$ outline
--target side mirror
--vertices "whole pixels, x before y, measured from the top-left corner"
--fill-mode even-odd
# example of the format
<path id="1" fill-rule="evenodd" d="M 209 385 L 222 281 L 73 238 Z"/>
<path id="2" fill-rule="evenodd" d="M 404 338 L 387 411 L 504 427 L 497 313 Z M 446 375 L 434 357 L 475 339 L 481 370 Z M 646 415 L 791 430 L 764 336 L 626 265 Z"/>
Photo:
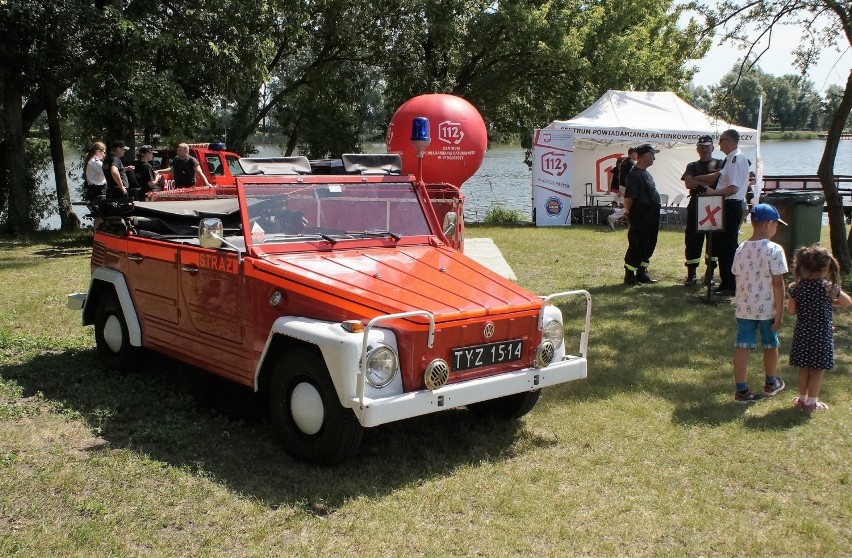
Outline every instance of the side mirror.
<path id="1" fill-rule="evenodd" d="M 237 253 L 238 262 L 241 264 L 243 260 L 243 249 L 230 242 L 224 238 L 224 230 L 222 221 L 217 218 L 203 218 L 199 224 L 199 243 L 202 248 L 219 249 L 223 244 L 232 249 Z"/>
<path id="2" fill-rule="evenodd" d="M 200 221 L 199 228 L 199 244 L 205 248 L 219 248 L 223 242 L 223 225 L 221 220 L 217 218 L 205 218 Z"/>
<path id="3" fill-rule="evenodd" d="M 452 238 L 455 234 L 457 223 L 457 214 L 452 211 L 445 214 L 443 221 L 442 229 L 444 234 L 447 238 Z"/>

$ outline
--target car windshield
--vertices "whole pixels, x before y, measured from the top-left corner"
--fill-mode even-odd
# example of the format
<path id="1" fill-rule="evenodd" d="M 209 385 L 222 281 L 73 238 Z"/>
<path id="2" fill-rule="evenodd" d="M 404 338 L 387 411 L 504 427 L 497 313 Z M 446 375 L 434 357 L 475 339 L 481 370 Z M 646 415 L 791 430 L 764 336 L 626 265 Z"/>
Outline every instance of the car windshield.
<path id="1" fill-rule="evenodd" d="M 248 183 L 244 184 L 249 216 L 250 242 L 254 244 L 297 241 L 308 239 L 323 239 L 333 244 L 348 240 L 375 237 L 387 237 L 399 241 L 401 237 L 432 234 L 412 183 L 330 183 L 314 184 L 296 183 L 278 184 Z"/>

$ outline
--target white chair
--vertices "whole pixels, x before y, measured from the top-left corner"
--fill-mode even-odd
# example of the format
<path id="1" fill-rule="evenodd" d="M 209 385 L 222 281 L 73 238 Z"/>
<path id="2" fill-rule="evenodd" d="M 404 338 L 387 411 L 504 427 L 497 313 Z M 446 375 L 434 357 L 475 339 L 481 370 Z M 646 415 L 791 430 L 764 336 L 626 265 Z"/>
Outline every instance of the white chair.
<path id="1" fill-rule="evenodd" d="M 629 224 L 628 219 L 626 213 L 623 212 L 623 209 L 620 205 L 615 207 L 613 213 L 607 216 L 607 221 L 611 229 L 614 231 L 618 225 L 622 225 L 626 226 Z M 615 215 L 619 212 L 622 212 L 617 216 Z"/>
<path id="2" fill-rule="evenodd" d="M 668 226 L 670 217 L 679 228 L 682 224 L 679 207 L 685 196 L 686 195 L 682 193 L 675 196 L 671 202 L 671 204 L 668 203 L 668 195 L 661 193 L 660 226 L 662 227 L 663 225 Z"/>
<path id="3" fill-rule="evenodd" d="M 669 201 L 669 196 L 666 194 L 660 194 L 661 209 L 660 210 L 659 226 L 661 229 L 664 224 L 667 225 L 668 223 L 668 215 L 666 211 Z"/>
<path id="4" fill-rule="evenodd" d="M 668 209 L 669 215 L 673 218 L 675 226 L 681 227 L 683 226 L 681 217 L 681 213 L 680 206 L 686 196 L 684 193 L 676 195 L 668 207 L 672 209 Z"/>

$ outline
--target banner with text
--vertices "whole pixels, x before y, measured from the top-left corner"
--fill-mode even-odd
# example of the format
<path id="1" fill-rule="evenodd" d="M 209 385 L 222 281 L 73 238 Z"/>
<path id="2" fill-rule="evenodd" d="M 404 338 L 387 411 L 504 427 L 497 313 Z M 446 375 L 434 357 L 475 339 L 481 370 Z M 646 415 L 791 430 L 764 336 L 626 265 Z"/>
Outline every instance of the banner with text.
<path id="1" fill-rule="evenodd" d="M 679 129 L 675 130 L 655 129 L 639 129 L 623 127 L 584 127 L 564 122 L 556 121 L 551 124 L 553 131 L 560 131 L 571 130 L 577 138 L 599 141 L 622 142 L 634 144 L 649 143 L 670 146 L 677 143 L 695 145 L 701 136 L 709 134 L 717 141 L 720 132 L 704 129 L 687 130 Z M 753 146 L 758 141 L 759 137 L 754 130 L 739 128 L 740 134 L 739 147 Z"/>
<path id="2" fill-rule="evenodd" d="M 571 216 L 572 200 L 576 194 L 572 188 L 574 135 L 571 130 L 535 130 L 534 135 L 532 159 L 532 186 L 534 221 L 537 226 L 565 226 L 571 224 Z"/>

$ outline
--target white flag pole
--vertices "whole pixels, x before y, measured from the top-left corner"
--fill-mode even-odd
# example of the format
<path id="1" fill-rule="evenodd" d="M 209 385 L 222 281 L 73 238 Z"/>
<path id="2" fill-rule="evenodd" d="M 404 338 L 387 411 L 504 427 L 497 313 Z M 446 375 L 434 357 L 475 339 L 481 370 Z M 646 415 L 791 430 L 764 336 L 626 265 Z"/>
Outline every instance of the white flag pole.
<path id="1" fill-rule="evenodd" d="M 754 203 L 759 203 L 760 199 L 760 195 L 763 187 L 763 160 L 761 150 L 762 118 L 763 95 L 761 95 L 760 99 L 756 130 L 757 130 L 756 145 L 756 152 L 755 171 L 756 181 L 753 187 Z"/>

